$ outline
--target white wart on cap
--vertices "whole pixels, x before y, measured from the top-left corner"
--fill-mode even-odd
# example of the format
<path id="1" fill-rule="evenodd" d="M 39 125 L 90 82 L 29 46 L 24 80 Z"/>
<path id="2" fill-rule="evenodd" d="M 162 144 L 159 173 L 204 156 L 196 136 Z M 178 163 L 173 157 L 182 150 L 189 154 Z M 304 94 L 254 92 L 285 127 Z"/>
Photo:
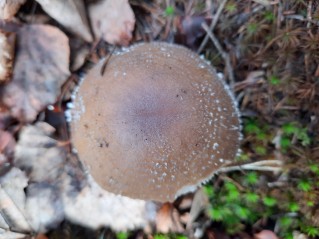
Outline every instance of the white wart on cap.
<path id="1" fill-rule="evenodd" d="M 203 182 L 207 180 L 220 168 L 227 162 L 232 161 L 238 152 L 240 137 L 240 125 L 239 114 L 233 97 L 227 86 L 218 77 L 212 67 L 194 53 L 183 47 L 165 43 L 145 43 L 135 45 L 124 51 L 111 57 L 102 76 L 101 71 L 102 63 L 98 64 L 89 72 L 77 93 L 73 115 L 77 116 L 71 122 L 72 142 L 77 151 L 80 158 L 85 164 L 95 180 L 107 191 L 137 199 L 161 201 L 172 201 L 182 193 L 192 191 Z"/>

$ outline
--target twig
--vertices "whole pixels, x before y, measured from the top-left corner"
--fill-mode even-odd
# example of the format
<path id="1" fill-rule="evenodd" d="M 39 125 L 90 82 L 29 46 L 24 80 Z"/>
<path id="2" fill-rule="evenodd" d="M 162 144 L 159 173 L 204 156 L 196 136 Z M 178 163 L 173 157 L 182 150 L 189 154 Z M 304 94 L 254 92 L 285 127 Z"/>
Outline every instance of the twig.
<path id="1" fill-rule="evenodd" d="M 209 32 L 213 32 L 214 29 L 218 21 L 224 7 L 227 1 L 228 0 L 222 0 L 222 1 L 219 6 L 212 22 L 210 25 L 209 30 Z M 210 37 L 207 33 L 206 35 L 197 51 L 198 54 L 203 50 L 207 43 Z"/>
<path id="2" fill-rule="evenodd" d="M 222 168 L 217 171 L 217 173 L 222 173 L 235 171 L 246 170 L 268 171 L 271 171 L 275 173 L 282 171 L 282 162 L 279 160 L 262 160 L 264 161 L 260 161 L 237 166 L 231 166 Z M 273 166 L 276 165 L 278 166 Z"/>
<path id="3" fill-rule="evenodd" d="M 233 89 L 235 83 L 235 79 L 232 68 L 230 58 L 228 53 L 224 51 L 221 45 L 218 40 L 213 33 L 208 27 L 206 23 L 204 22 L 202 25 L 203 29 L 205 30 L 207 34 L 214 44 L 217 49 L 221 55 L 225 62 L 226 68 L 228 74 L 230 86 L 233 91 Z"/>
<path id="4" fill-rule="evenodd" d="M 307 28 L 310 28 L 311 24 L 312 16 L 312 5 L 313 1 L 311 0 L 309 0 L 307 8 L 307 20 L 308 20 L 307 24 Z"/>

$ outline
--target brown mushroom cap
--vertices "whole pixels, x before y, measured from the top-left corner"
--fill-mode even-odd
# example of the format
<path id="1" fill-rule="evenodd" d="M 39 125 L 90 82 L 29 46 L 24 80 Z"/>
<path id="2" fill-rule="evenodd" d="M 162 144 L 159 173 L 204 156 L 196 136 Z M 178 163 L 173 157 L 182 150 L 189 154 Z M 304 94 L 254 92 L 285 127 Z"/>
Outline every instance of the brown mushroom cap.
<path id="1" fill-rule="evenodd" d="M 82 84 L 77 94 L 73 115 L 78 115 L 71 123 L 72 140 L 80 158 L 88 167 L 89 171 L 98 183 L 107 191 L 138 199 L 162 201 L 173 201 L 175 197 L 184 192 L 193 190 L 200 184 L 211 177 L 225 162 L 233 160 L 238 151 L 240 136 L 240 127 L 239 114 L 234 100 L 230 92 L 223 82 L 216 74 L 213 68 L 191 51 L 183 47 L 165 43 L 146 43 L 132 46 L 127 50 L 111 57 L 102 76 L 101 72 L 102 62 L 91 70 Z"/>

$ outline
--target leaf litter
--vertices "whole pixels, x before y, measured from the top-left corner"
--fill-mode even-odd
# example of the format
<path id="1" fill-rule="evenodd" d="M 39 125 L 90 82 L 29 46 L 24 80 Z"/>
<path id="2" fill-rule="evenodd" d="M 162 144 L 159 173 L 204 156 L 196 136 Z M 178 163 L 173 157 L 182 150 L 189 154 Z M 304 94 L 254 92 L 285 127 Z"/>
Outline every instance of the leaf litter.
<path id="1" fill-rule="evenodd" d="M 12 116 L 23 122 L 32 122 L 37 117 L 38 113 L 48 105 L 54 103 L 60 92 L 60 88 L 69 76 L 69 54 L 70 56 L 68 41 L 67 37 L 58 29 L 48 25 L 25 25 L 18 30 L 17 35 L 17 46 L 13 76 L 10 83 L 1 88 L 1 96 L 3 104 L 10 110 Z"/>
<path id="2" fill-rule="evenodd" d="M 218 1 L 202 1 L 186 3 L 179 1 L 118 1 L 89 0 L 85 1 L 51 1 L 37 0 L 41 7 L 34 7 L 34 1 L 27 1 L 18 12 L 21 1 L 0 1 L 0 17 L 12 20 L 0 22 L 0 29 L 16 36 L 16 46 L 10 45 L 7 35 L 3 38 L 6 45 L 1 47 L 0 58 L 5 70 L 0 83 L 1 98 L 0 109 L 0 162 L 10 166 L 0 178 L 0 203 L 1 207 L 0 228 L 0 238 L 18 238 L 23 233 L 36 231 L 45 233 L 65 220 L 89 228 L 109 226 L 114 230 L 131 230 L 141 228 L 150 233 L 154 227 L 163 232 L 181 232 L 191 237 L 226 238 L 278 238 L 279 220 L 275 220 L 280 214 L 273 212 L 275 217 L 256 221 L 249 233 L 239 222 L 241 232 L 229 236 L 222 223 L 212 220 L 207 209 L 212 202 L 207 202 L 207 195 L 198 193 L 178 200 L 172 204 L 159 205 L 151 202 L 137 201 L 109 194 L 101 189 L 86 175 L 81 165 L 70 153 L 69 142 L 59 135 L 59 124 L 54 125 L 56 129 L 41 121 L 48 117 L 46 107 L 57 109 L 52 106 L 61 95 L 61 87 L 70 75 L 69 68 L 70 48 L 84 51 L 79 60 L 75 60 L 76 53 L 70 52 L 76 70 L 108 54 L 100 55 L 100 40 L 113 44 L 125 45 L 142 39 L 146 41 L 159 39 L 179 42 L 201 52 L 228 80 L 233 73 L 234 87 L 239 100 L 245 124 L 249 125 L 243 144 L 243 158 L 247 157 L 251 160 L 278 160 L 286 162 L 292 167 L 289 174 L 279 180 L 267 174 L 263 175 L 262 189 L 255 187 L 263 192 L 287 201 L 283 193 L 268 185 L 285 185 L 292 197 L 296 196 L 301 208 L 298 215 L 306 215 L 306 222 L 317 223 L 315 207 L 309 209 L 305 203 L 318 199 L 317 187 L 313 187 L 312 193 L 294 192 L 293 186 L 305 169 L 305 162 L 318 162 L 319 151 L 315 144 L 318 140 L 318 86 L 317 81 L 319 65 L 318 56 L 318 32 L 314 29 L 318 24 L 318 5 L 313 1 L 303 4 L 297 1 L 285 1 L 279 6 L 277 1 L 252 1 L 248 4 L 230 0 Z M 214 188 L 220 189 L 225 181 L 230 179 L 244 191 L 247 185 L 241 185 L 237 174 L 228 173 L 214 178 Z M 53 20 L 47 22 L 52 26 L 33 24 L 38 13 L 43 14 L 44 10 Z M 293 136 L 284 132 L 286 123 L 297 121 L 302 127 L 294 130 Z M 173 9 L 171 16 L 165 15 L 165 9 Z M 306 236 L 302 233 L 295 231 L 293 235 Z M 216 24 L 210 32 L 211 20 Z M 307 144 L 310 135 L 314 143 Z M 204 35 L 209 40 L 204 44 Z M 300 141 L 308 147 L 301 147 Z M 292 144 L 292 150 L 285 145 Z M 273 230 L 265 230 L 269 225 Z M 307 19 L 303 16 L 302 11 L 307 15 Z M 306 171 L 308 176 L 314 173 Z M 279 205 L 279 210 L 286 205 Z M 132 234 L 139 238 L 140 234 Z"/>

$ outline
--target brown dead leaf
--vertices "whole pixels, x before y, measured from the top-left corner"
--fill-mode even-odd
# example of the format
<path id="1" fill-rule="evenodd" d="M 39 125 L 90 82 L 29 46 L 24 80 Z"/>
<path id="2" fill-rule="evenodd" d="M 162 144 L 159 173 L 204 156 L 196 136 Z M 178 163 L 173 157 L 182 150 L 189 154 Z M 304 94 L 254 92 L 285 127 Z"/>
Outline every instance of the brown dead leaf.
<path id="1" fill-rule="evenodd" d="M 174 206 L 170 203 L 164 203 L 160 209 L 157 213 L 156 218 L 156 229 L 157 231 L 162 233 L 175 232 L 181 233 L 185 230 L 184 229 L 181 223 L 180 216 L 178 212 Z"/>
<path id="2" fill-rule="evenodd" d="M 102 0 L 89 6 L 89 13 L 91 20 L 92 27 L 96 38 L 100 39 L 101 38 L 107 42 L 111 44 L 128 45 L 132 37 L 132 32 L 134 29 L 135 21 L 135 17 L 133 12 L 127 0 L 119 0 L 115 1 L 107 0 Z"/>
<path id="3" fill-rule="evenodd" d="M 12 72 L 14 53 L 15 37 L 15 33 L 7 33 L 0 31 L 0 53 L 1 51 L 0 58 L 0 83 L 7 81 L 11 78 Z"/>
<path id="4" fill-rule="evenodd" d="M 83 0 L 49 0 L 51 1 L 43 0 L 36 0 L 48 14 L 67 29 L 71 32 L 76 34 L 82 37 L 85 41 L 89 42 L 93 41 L 92 34 L 91 36 L 89 24 L 87 19 L 85 7 Z"/>
<path id="5" fill-rule="evenodd" d="M 61 86 L 69 76 L 69 58 L 70 52 L 67 37 L 61 31 L 54 27 L 46 25 L 29 25 L 21 28 L 17 34 L 17 46 L 13 76 L 12 81 L 2 89 L 1 95 L 3 103 L 9 108 L 12 116 L 23 122 L 30 122 L 34 120 L 39 112 L 45 108 L 46 106 L 55 102 L 58 95 L 59 95 Z"/>
<path id="6" fill-rule="evenodd" d="M 13 17 L 19 9 L 21 5 L 25 3 L 27 1 L 25 0 L 0 0 L 0 19 L 9 19 Z"/>

